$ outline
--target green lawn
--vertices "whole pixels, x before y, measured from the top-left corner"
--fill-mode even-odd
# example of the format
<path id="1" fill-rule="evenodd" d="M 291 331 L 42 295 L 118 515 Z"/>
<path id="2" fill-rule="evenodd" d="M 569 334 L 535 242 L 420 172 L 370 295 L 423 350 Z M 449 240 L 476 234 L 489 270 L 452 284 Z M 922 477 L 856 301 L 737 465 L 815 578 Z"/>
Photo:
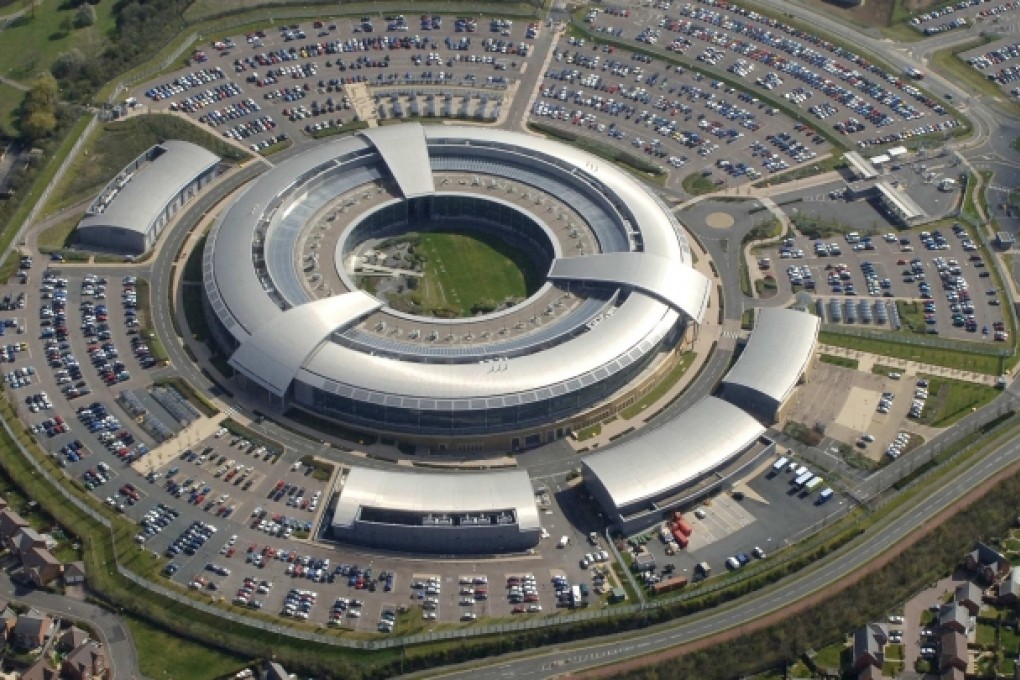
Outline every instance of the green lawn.
<path id="1" fill-rule="evenodd" d="M 121 615 L 129 630 L 136 647 L 140 670 L 144 676 L 152 678 L 185 678 L 197 680 L 218 678 L 234 673 L 244 666 L 247 660 L 189 642 L 130 615 Z"/>
<path id="2" fill-rule="evenodd" d="M 820 343 L 853 349 L 884 356 L 915 361 L 976 372 L 988 375 L 997 375 L 1001 373 L 1000 360 L 997 356 L 966 352 L 950 348 L 930 347 L 892 342 L 882 338 L 873 338 L 823 331 L 818 338 Z"/>
<path id="3" fill-rule="evenodd" d="M 19 107 L 24 96 L 23 92 L 7 84 L 0 83 L 0 135 L 5 135 L 14 136 L 15 132 L 15 119 L 14 114 Z"/>
<path id="4" fill-rule="evenodd" d="M 695 196 L 712 192 L 716 189 L 714 182 L 709 177 L 705 176 L 700 172 L 695 172 L 684 177 L 681 183 L 683 190 L 690 195 Z"/>
<path id="5" fill-rule="evenodd" d="M 977 626 L 976 635 L 976 643 L 979 645 L 993 645 L 995 641 L 995 628 L 991 625 L 979 623 Z"/>
<path id="6" fill-rule="evenodd" d="M 479 231 L 468 232 L 425 232 L 420 235 L 419 253 L 425 257 L 422 279 L 416 292 L 425 310 L 450 310 L 461 316 L 471 315 L 474 307 L 492 302 L 498 305 L 509 298 L 526 298 L 539 287 L 541 279 L 535 264 L 527 254 L 496 237 L 490 237 Z"/>
<path id="7" fill-rule="evenodd" d="M 1012 148 L 1017 151 L 1020 152 L 1020 137 L 1018 137 L 1013 139 L 1011 143 Z"/>
<path id="8" fill-rule="evenodd" d="M 840 642 L 824 647 L 818 650 L 814 659 L 816 666 L 837 670 L 841 668 L 842 656 L 847 647 L 844 642 Z"/>
<path id="9" fill-rule="evenodd" d="M 821 362 L 856 370 L 859 365 L 859 361 L 855 359 L 827 354 L 822 354 L 818 357 Z"/>
<path id="10" fill-rule="evenodd" d="M 93 197 L 102 187 L 128 164 L 153 145 L 164 139 L 177 139 L 198 144 L 225 158 L 237 161 L 249 156 L 238 148 L 223 141 L 203 128 L 190 123 L 180 118 L 166 114 L 155 114 L 136 117 L 103 125 L 86 145 L 87 152 L 77 158 L 52 197 L 48 212 L 52 213 L 80 200 Z"/>
<path id="11" fill-rule="evenodd" d="M 691 366 L 697 357 L 697 353 L 688 351 L 683 356 L 664 378 L 660 380 L 658 384 L 639 399 L 621 412 L 621 416 L 626 419 L 630 419 L 641 414 L 650 406 L 660 399 L 675 385 Z"/>
<path id="12" fill-rule="evenodd" d="M 82 50 L 86 56 L 94 55 L 98 56 L 105 47 L 106 37 L 115 27 L 112 11 L 114 3 L 107 0 L 96 5 L 97 21 L 93 27 L 66 30 L 67 22 L 73 20 L 75 9 L 60 9 L 71 5 L 63 0 L 40 0 L 34 9 L 11 22 L 3 31 L 3 38 L 0 42 L 0 73 L 15 80 L 26 81 L 44 71 L 48 71 L 57 56 L 74 48 Z"/>
<path id="13" fill-rule="evenodd" d="M 937 427 L 947 427 L 966 415 L 990 402 L 998 396 L 999 390 L 991 386 L 942 378 L 930 377 L 929 382 L 929 391 L 930 397 L 927 401 L 922 416 L 922 422 Z"/>

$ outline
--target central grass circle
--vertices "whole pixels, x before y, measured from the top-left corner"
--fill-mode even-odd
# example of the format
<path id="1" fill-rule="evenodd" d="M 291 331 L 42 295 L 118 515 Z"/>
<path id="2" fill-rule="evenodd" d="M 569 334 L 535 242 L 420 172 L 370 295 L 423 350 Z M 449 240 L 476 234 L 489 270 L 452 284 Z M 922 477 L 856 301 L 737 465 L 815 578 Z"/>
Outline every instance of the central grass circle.
<path id="1" fill-rule="evenodd" d="M 483 229 L 469 229 L 416 231 L 389 240 L 377 246 L 387 261 L 399 261 L 404 264 L 399 275 L 391 278 L 388 286 L 376 285 L 376 291 L 396 310 L 426 316 L 449 318 L 465 317 L 489 313 L 515 305 L 534 294 L 544 284 L 544 273 L 531 255 Z"/>

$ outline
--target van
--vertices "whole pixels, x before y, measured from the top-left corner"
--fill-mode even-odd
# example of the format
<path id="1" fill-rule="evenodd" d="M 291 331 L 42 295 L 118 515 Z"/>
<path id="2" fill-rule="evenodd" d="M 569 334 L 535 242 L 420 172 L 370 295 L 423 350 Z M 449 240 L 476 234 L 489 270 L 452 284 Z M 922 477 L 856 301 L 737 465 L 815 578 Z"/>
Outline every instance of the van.
<path id="1" fill-rule="evenodd" d="M 566 548 L 569 544 L 569 536 L 565 535 L 559 539 L 558 546 L 560 548 Z"/>
<path id="2" fill-rule="evenodd" d="M 833 490 L 831 488 L 827 488 L 820 492 L 819 496 L 816 502 L 817 505 L 821 505 L 831 499 L 834 494 Z"/>
<path id="3" fill-rule="evenodd" d="M 710 575 L 711 571 L 711 567 L 708 562 L 703 561 L 698 563 L 695 567 L 695 573 L 700 575 L 706 578 Z"/>
<path id="4" fill-rule="evenodd" d="M 773 464 L 773 470 L 776 472 L 781 472 L 784 467 L 789 461 L 789 459 L 785 457 L 781 457 L 780 459 Z"/>

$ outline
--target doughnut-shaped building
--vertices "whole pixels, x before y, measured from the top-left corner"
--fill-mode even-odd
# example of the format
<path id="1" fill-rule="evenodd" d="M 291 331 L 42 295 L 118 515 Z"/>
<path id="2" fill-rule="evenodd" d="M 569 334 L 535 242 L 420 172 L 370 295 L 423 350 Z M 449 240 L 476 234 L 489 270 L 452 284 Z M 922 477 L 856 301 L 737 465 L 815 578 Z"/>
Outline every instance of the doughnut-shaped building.
<path id="1" fill-rule="evenodd" d="M 203 256 L 204 302 L 212 333 L 246 388 L 258 391 L 275 407 L 296 407 L 358 428 L 431 442 L 457 437 L 506 436 L 515 448 L 533 446 L 566 435 L 565 421 L 619 394 L 705 315 L 712 283 L 694 268 L 685 231 L 664 205 L 628 173 L 570 146 L 513 132 L 472 127 L 406 124 L 371 129 L 320 145 L 275 167 L 252 184 L 222 215 L 209 235 Z M 489 232 L 530 254 L 545 280 L 531 296 L 473 316 L 437 318 L 396 308 L 365 284 L 366 278 L 394 264 L 371 259 L 390 237 L 452 226 Z"/>

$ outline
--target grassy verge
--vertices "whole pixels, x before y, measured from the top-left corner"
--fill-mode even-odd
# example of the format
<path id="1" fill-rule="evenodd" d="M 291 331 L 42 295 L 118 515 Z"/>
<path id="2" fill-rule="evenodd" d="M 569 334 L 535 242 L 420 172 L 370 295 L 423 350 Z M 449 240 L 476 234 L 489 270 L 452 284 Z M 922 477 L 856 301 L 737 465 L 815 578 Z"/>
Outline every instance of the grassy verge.
<path id="1" fill-rule="evenodd" d="M 697 353 L 689 351 L 684 353 L 677 363 L 670 370 L 654 387 L 628 407 L 621 412 L 621 416 L 626 419 L 631 419 L 641 414 L 649 407 L 666 395 L 682 377 L 695 361 Z"/>
<path id="2" fill-rule="evenodd" d="M 207 239 L 207 235 L 203 235 L 199 239 L 190 253 L 182 273 L 182 281 L 186 283 L 198 283 L 202 282 L 202 258 Z"/>
<path id="3" fill-rule="evenodd" d="M 263 157 L 268 157 L 285 150 L 291 148 L 294 144 L 293 140 L 288 138 L 282 141 L 277 142 L 257 152 Z"/>
<path id="4" fill-rule="evenodd" d="M 826 331 L 822 331 L 819 336 L 819 343 L 905 360 L 913 361 L 996 376 L 1001 374 L 1002 359 L 998 356 L 966 352 L 953 348 L 933 347 L 894 342 L 885 337 L 864 337 Z"/>
<path id="5" fill-rule="evenodd" d="M 596 423 L 596 424 L 577 430 L 574 434 L 574 438 L 578 441 L 584 441 L 599 435 L 602 431 L 602 423 Z"/>
<path id="6" fill-rule="evenodd" d="M 696 196 L 710 193 L 716 189 L 716 185 L 710 178 L 699 171 L 694 173 L 689 174 L 682 179 L 681 184 L 682 189 L 688 194 L 692 196 Z"/>
<path id="7" fill-rule="evenodd" d="M 932 71 L 936 71 L 951 81 L 959 85 L 964 85 L 982 95 L 1000 98 L 1007 102 L 1002 91 L 997 85 L 956 55 L 989 43 L 994 40 L 994 36 L 982 36 L 973 40 L 938 51 L 932 54 L 929 60 L 929 65 Z M 1008 107 L 1014 110 L 1020 109 L 1015 104 L 1005 103 Z"/>
<path id="8" fill-rule="evenodd" d="M 321 139 L 344 134 L 355 131 L 367 128 L 369 123 L 363 121 L 352 121 L 339 126 L 321 129 L 312 133 L 312 138 L 317 139 Z"/>
<path id="9" fill-rule="evenodd" d="M 114 29 L 113 3 L 100 3 L 96 5 L 96 21 L 93 26 L 77 29 L 71 28 L 76 6 L 62 0 L 40 0 L 32 3 L 32 9 L 8 24 L 3 31 L 3 39 L 0 43 L 0 62 L 5 76 L 18 80 L 28 79 L 41 72 L 48 71 L 59 55 L 68 51 L 101 44 L 108 33 Z"/>
<path id="10" fill-rule="evenodd" d="M 311 476 L 318 481 L 328 481 L 331 477 L 335 468 L 334 464 L 319 460 L 309 454 L 301 458 L 300 462 L 305 465 L 312 468 Z"/>
<path id="11" fill-rule="evenodd" d="M 929 377 L 929 398 L 926 402 L 921 421 L 934 427 L 948 427 L 965 416 L 989 403 L 998 396 L 999 390 L 991 386 L 937 377 Z"/>
<path id="12" fill-rule="evenodd" d="M 753 186 L 760 188 L 774 186 L 844 168 L 847 164 L 840 153 L 834 153 L 811 164 L 792 169 L 756 182 Z"/>
<path id="13" fill-rule="evenodd" d="M 0 135 L 16 136 L 15 123 L 15 114 L 21 104 L 24 94 L 19 90 L 11 86 L 4 83 L 0 83 Z"/>
<path id="14" fill-rule="evenodd" d="M 818 357 L 821 362 L 831 364 L 837 366 L 856 370 L 859 366 L 859 361 L 855 359 L 828 354 L 822 354 Z"/>
<path id="15" fill-rule="evenodd" d="M 150 114 L 102 124 L 84 146 L 84 151 L 73 163 L 69 171 L 53 193 L 47 206 L 46 214 L 50 214 L 84 199 L 92 197 L 126 166 L 152 146 L 166 139 L 182 140 L 201 146 L 230 161 L 237 162 L 250 158 L 249 154 L 215 136 L 205 129 L 180 117 L 168 114 Z"/>
<path id="16" fill-rule="evenodd" d="M 167 673 L 170 668 L 174 676 L 193 679 L 225 677 L 234 673 L 252 661 L 235 655 L 192 643 L 153 625 L 142 619 L 129 615 L 120 615 L 130 632 L 136 647 L 140 670 L 145 677 L 156 678 L 168 677 Z"/>
<path id="17" fill-rule="evenodd" d="M 226 418 L 219 424 L 235 436 L 239 436 L 254 444 L 258 444 L 278 453 L 283 453 L 284 447 L 281 443 L 269 438 L 254 431 L 231 418 Z"/>
<path id="18" fill-rule="evenodd" d="M 192 384 L 182 377 L 178 376 L 159 380 L 154 383 L 156 385 L 169 386 L 174 388 L 199 410 L 205 417 L 212 417 L 220 413 L 219 409 L 203 394 L 192 386 Z"/>
<path id="19" fill-rule="evenodd" d="M 204 342 L 210 337 L 209 329 L 202 305 L 202 288 L 197 285 L 183 285 L 182 290 L 182 295 L 187 325 L 193 339 Z"/>
<path id="20" fill-rule="evenodd" d="M 569 143 L 574 146 L 605 159 L 618 164 L 645 179 L 661 183 L 665 181 L 667 174 L 663 168 L 640 157 L 594 141 L 590 139 L 545 123 L 529 122 L 528 127 L 534 130 Z"/>
<path id="21" fill-rule="evenodd" d="M 39 233 L 37 241 L 39 249 L 42 253 L 49 253 L 60 250 L 71 245 L 71 240 L 74 230 L 78 223 L 84 215 L 84 211 L 81 213 L 60 221 L 44 230 Z"/>

